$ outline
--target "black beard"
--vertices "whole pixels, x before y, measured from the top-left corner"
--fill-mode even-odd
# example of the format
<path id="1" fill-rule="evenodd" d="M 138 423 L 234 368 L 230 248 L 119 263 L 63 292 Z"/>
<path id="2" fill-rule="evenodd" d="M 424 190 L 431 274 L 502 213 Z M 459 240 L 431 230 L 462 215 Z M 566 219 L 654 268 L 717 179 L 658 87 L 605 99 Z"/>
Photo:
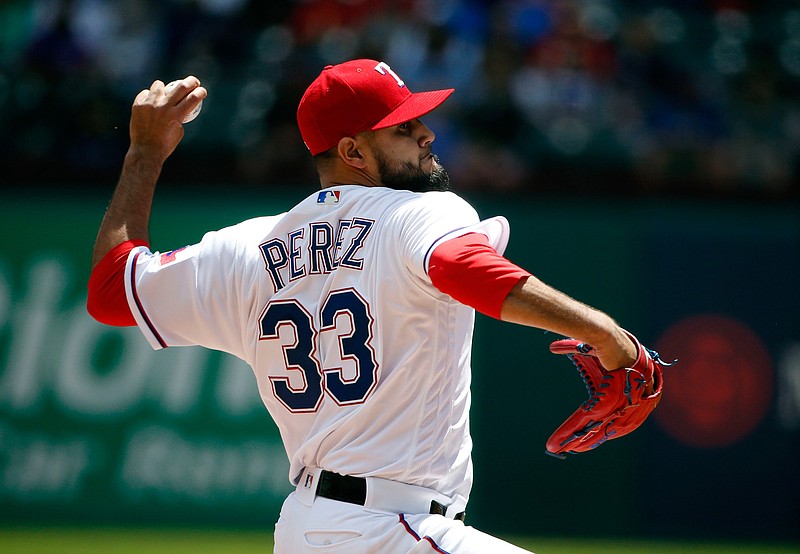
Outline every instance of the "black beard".
<path id="1" fill-rule="evenodd" d="M 448 191 L 450 182 L 448 173 L 439 163 L 438 157 L 433 155 L 434 166 L 431 173 L 427 174 L 420 168 L 408 162 L 402 164 L 400 169 L 390 168 L 383 156 L 376 156 L 381 183 L 385 186 L 400 190 L 410 190 L 414 192 L 441 191 Z"/>
<path id="2" fill-rule="evenodd" d="M 429 177 L 427 191 L 450 191 L 450 180 L 449 175 L 441 164 L 440 164 L 437 156 L 433 154 L 433 159 L 436 163 L 432 172 Z"/>

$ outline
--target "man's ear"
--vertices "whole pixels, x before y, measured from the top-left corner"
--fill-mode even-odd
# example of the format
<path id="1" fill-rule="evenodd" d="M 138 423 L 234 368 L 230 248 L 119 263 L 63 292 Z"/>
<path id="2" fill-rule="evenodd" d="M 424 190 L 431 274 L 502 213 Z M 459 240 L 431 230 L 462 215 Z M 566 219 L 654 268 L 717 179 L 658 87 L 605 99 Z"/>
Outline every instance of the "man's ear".
<path id="1" fill-rule="evenodd" d="M 359 150 L 360 144 L 352 137 L 343 137 L 339 142 L 337 146 L 337 150 L 340 158 L 347 164 L 356 168 L 364 168 L 366 165 L 366 160 Z"/>

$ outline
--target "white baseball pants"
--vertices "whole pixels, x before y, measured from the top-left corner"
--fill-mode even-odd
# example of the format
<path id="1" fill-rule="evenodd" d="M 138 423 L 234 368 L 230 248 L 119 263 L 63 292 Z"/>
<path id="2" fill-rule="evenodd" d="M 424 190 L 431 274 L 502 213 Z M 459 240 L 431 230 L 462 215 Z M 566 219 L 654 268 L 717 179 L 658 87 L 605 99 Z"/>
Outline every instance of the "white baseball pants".
<path id="1" fill-rule="evenodd" d="M 374 554 L 529 554 L 529 552 L 466 525 L 462 522 L 442 515 L 423 513 L 401 513 L 315 496 L 313 491 L 309 492 L 298 486 L 298 490 L 290 494 L 283 505 L 279 519 L 275 527 L 275 554 L 321 554 L 325 553 Z"/>

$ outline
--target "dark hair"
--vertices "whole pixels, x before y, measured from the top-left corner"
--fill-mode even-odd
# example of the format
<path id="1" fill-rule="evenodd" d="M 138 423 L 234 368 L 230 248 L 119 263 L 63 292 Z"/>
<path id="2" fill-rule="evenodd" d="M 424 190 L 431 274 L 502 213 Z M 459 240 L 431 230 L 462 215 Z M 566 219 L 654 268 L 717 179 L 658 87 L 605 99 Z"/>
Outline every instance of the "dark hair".
<path id="1" fill-rule="evenodd" d="M 318 173 L 331 163 L 338 155 L 338 145 L 337 145 L 312 157 L 313 164 Z"/>

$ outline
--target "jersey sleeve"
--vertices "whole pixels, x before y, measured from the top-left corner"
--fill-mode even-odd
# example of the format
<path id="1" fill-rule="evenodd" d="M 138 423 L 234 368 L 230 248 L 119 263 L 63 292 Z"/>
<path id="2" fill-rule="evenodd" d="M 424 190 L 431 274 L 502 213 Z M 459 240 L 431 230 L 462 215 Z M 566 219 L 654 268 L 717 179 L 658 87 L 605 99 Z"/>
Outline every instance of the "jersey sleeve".
<path id="1" fill-rule="evenodd" d="M 429 275 L 434 286 L 458 301 L 469 306 L 486 315 L 499 319 L 503 302 L 513 287 L 523 279 L 532 276 L 529 272 L 504 258 L 490 245 L 487 236 L 472 232 L 438 244 L 430 257 L 429 268 Z"/>
<path id="2" fill-rule="evenodd" d="M 107 325 L 118 326 L 135 326 L 136 322 L 129 308 L 126 297 L 124 283 L 125 266 L 130 253 L 136 247 L 149 247 L 147 241 L 134 239 L 126 241 L 115 246 L 102 258 L 92 270 L 88 284 L 87 299 L 87 311 L 96 320 Z"/>
<path id="3" fill-rule="evenodd" d="M 257 260 L 248 259 L 253 249 L 246 248 L 246 234 L 240 229 L 247 224 L 240 224 L 223 230 L 207 233 L 199 243 L 165 253 L 153 252 L 144 248 L 133 249 L 128 258 L 125 274 L 125 284 L 127 300 L 137 324 L 153 348 L 158 349 L 170 346 L 198 345 L 230 353 L 241 358 L 245 357 L 243 332 L 251 311 L 249 299 L 257 291 L 256 272 L 248 270 Z"/>
<path id="4" fill-rule="evenodd" d="M 410 271 L 422 279 L 429 281 L 428 272 L 431 254 L 441 244 L 455 238 L 471 233 L 479 233 L 486 236 L 492 248 L 502 255 L 507 245 L 509 236 L 509 226 L 507 220 L 500 215 L 482 221 L 473 207 L 460 197 L 450 192 L 430 192 L 420 195 L 415 201 L 404 207 L 402 215 L 401 236 L 406 264 Z"/>

